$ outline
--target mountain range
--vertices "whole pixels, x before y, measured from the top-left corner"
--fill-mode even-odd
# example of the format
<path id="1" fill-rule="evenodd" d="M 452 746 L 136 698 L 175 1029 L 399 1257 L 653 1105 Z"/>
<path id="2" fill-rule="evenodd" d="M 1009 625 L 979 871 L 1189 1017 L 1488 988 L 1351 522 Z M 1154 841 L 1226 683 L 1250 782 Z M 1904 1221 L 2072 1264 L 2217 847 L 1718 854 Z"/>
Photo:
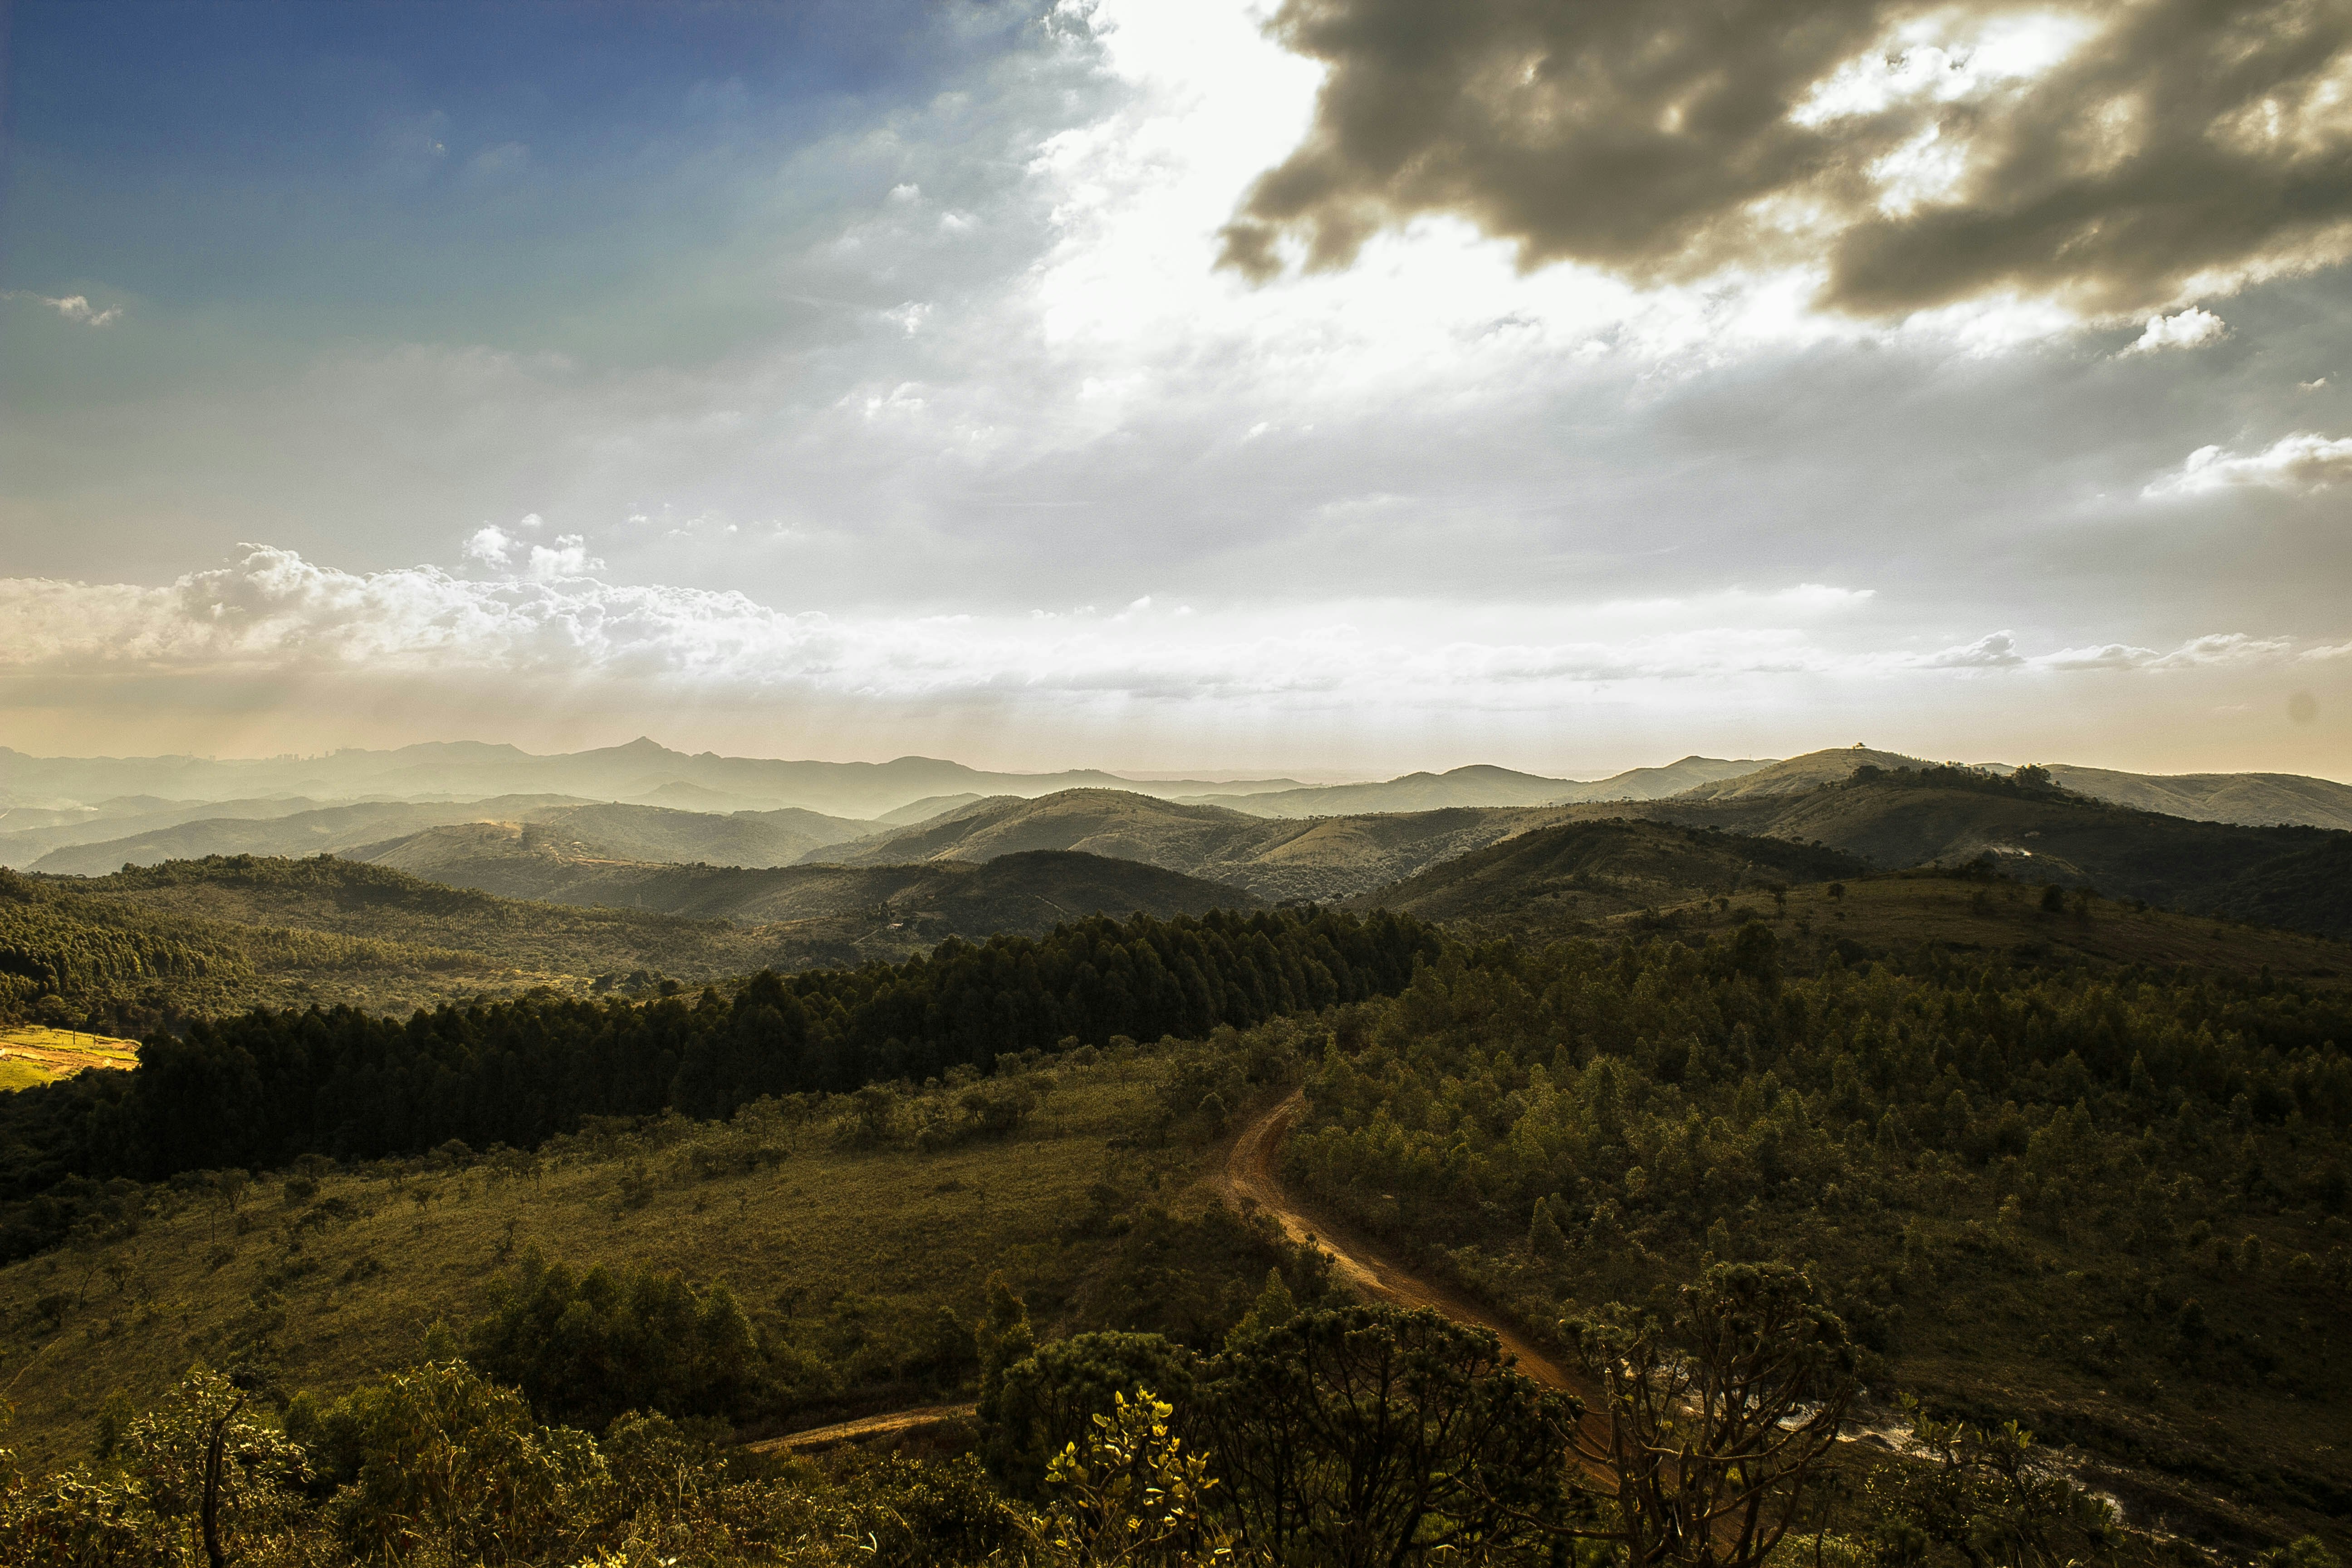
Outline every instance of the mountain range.
<path id="1" fill-rule="evenodd" d="M 1040 795 L 959 791 L 915 796 L 874 820 L 792 806 L 720 808 L 750 796 L 673 778 L 647 791 L 674 805 L 596 801 L 562 794 L 511 794 L 468 800 L 320 802 L 314 797 L 243 797 L 205 806 L 163 796 L 111 796 L 96 806 L 14 806 L 0 820 L 0 863 L 79 877 L 212 855 L 347 856 L 514 896 L 772 921 L 839 917 L 814 889 L 854 885 L 814 878 L 761 884 L 706 876 L 690 893 L 661 866 L 759 871 L 830 866 L 872 869 L 992 860 L 1029 851 L 1070 852 L 1137 864 L 1268 901 L 1355 900 L 1539 827 L 1621 817 L 1682 825 L 1829 849 L 1885 868 L 1990 858 L 2028 879 L 2088 886 L 2170 907 L 2242 915 L 2311 931 L 2352 930 L 2335 887 L 2346 842 L 2313 827 L 2352 824 L 2352 787 L 2275 773 L 2150 776 L 2059 765 L 2014 777 L 1854 746 L 1769 762 L 1698 758 L 1589 784 L 1484 767 L 1409 775 L 1389 782 L 1178 799 L 1093 784 Z M 1664 895 L 1628 872 L 1620 908 Z M 1606 912 L 1590 890 L 1602 869 L 1582 865 L 1541 877 L 1585 875 L 1587 910 Z M 897 894 L 885 891 L 855 907 L 881 909 Z"/>
<path id="2" fill-rule="evenodd" d="M 866 819 L 927 797 L 964 794 L 1041 795 L 1073 787 L 1109 786 L 1158 795 L 1234 795 L 1302 787 L 1298 780 L 1136 780 L 1093 769 L 1039 773 L 986 772 L 951 762 L 911 756 L 878 763 L 783 760 L 682 753 L 642 737 L 625 745 L 557 755 L 534 755 L 509 745 L 472 742 L 425 743 L 387 751 L 346 750 L 317 757 L 231 761 L 182 756 L 133 759 L 39 758 L 0 747 L 0 805 L 52 807 L 143 795 L 178 801 L 286 795 L 343 801 L 367 796 L 455 799 L 527 794 L 728 810 L 790 807 Z"/>
<path id="3" fill-rule="evenodd" d="M 1419 811 L 1467 806 L 1534 806 L 1585 801 L 1655 799 L 1716 780 L 1740 776 L 1769 765 L 1769 761 L 1732 761 L 1690 756 L 1666 766 L 1634 769 L 1593 782 L 1546 777 L 1488 765 L 1465 766 L 1443 773 L 1413 773 L 1389 781 L 1257 792 L 1244 795 L 1188 796 L 1185 804 L 1215 804 L 1259 816 L 1291 817 Z"/>

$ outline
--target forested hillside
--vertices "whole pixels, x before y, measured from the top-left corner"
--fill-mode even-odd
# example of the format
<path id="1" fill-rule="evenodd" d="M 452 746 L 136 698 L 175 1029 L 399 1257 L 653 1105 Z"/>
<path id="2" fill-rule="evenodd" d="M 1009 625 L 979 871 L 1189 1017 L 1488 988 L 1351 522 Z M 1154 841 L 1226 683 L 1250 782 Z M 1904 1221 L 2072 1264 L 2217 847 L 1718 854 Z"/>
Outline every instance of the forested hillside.
<path id="1" fill-rule="evenodd" d="M 562 851 L 512 853 L 516 830 L 489 828 L 506 852 L 474 857 L 494 885 L 562 900 L 553 903 L 496 896 L 342 858 L 223 858 L 127 869 L 104 878 L 0 880 L 0 1015 L 132 1032 L 249 1006 L 318 1004 L 395 1012 L 478 994 L 505 995 L 541 986 L 575 994 L 737 977 L 761 968 L 848 967 L 924 953 L 950 936 L 1042 935 L 1066 921 L 1097 912 L 1173 915 L 1255 905 L 1249 894 L 1142 865 L 1077 855 L 1013 856 L 985 865 L 750 869 L 584 860 Z M 154 949 L 142 960 L 110 956 L 131 940 Z"/>
<path id="2" fill-rule="evenodd" d="M 572 897 L 664 896 L 691 910 L 805 916 L 762 927 L 505 900 L 349 861 L 236 859 L 7 885 L 17 1002 L 139 994 L 195 998 L 137 1067 L 0 1098 L 0 1333 L 47 1460 L 84 1440 L 100 1456 L 81 1477 L 0 1489 L 0 1520 L 61 1530 L 110 1485 L 122 1514 L 198 1539 L 170 1466 L 201 1421 L 230 1421 L 256 1481 L 226 1503 L 241 1551 L 358 1552 L 399 1531 L 566 1568 L 589 1546 L 732 1561 L 1226 1564 L 1343 1562 L 1366 1539 L 1402 1563 L 1553 1562 L 1561 1531 L 1599 1530 L 1594 1568 L 1651 1539 L 1622 1499 L 1644 1482 L 1578 1438 L 1570 1405 L 1506 1371 L 1480 1330 L 1349 1301 L 1344 1275 L 1197 1183 L 1240 1118 L 1260 1130 L 1303 1105 L 1280 1154 L 1285 1215 L 1484 1311 L 1598 1390 L 1645 1364 L 1663 1387 L 1757 1323 L 1808 1371 L 1764 1393 L 1816 1437 L 1822 1476 L 1771 1480 L 1820 1568 L 2187 1568 L 2294 1547 L 2275 1568 L 2321 1568 L 2352 1502 L 2352 1374 L 2326 1329 L 2352 1305 L 2352 948 L 2318 937 L 2164 911 L 2087 887 L 2090 861 L 2211 879 L 2248 843 L 2287 849 L 2231 871 L 2262 907 L 2332 908 L 2332 839 L 2137 818 L 2039 779 L 1927 769 L 1674 810 L 1757 816 L 1766 837 L 1618 807 L 1614 819 L 1539 823 L 1361 899 L 1363 907 L 1067 921 L 909 957 L 680 987 L 655 969 L 419 1011 L 239 1005 L 313 969 L 559 954 L 658 937 L 731 961 L 834 923 L 1037 922 L 1071 889 L 1216 900 L 1229 890 L 1137 862 L 1014 847 L 1024 834 L 1160 817 L 1178 808 L 1064 797 L 924 826 L 950 858 L 912 866 L 732 868 L 604 861 L 512 832 L 504 874 L 560 878 Z M 850 1414 L 962 1398 L 977 1412 L 898 1458 L 808 1466 L 714 1445 Z M 480 1477 L 525 1477 L 538 1513 L 491 1489 L 466 1524 L 369 1479 L 369 1451 L 444 1443 Z M 1253 825 L 1378 858 L 1496 826 L 1491 813 L 1433 832 L 1432 817 Z M 1172 1545 L 1158 1556 L 1066 1555 L 1082 1474 L 1102 1542 L 1130 1540 L 1144 1454 Z M 1953 868 L 1886 872 L 1828 841 L 1832 827 L 1866 845 L 1943 837 Z M 154 1404 L 188 1356 L 236 1366 L 260 1397 L 235 1427 L 232 1385 L 201 1371 Z M 88 1416 L 76 1392 L 116 1366 L 142 1392 Z M 1831 1440 L 1849 1401 L 1900 1450 Z M 1318 1526 L 1406 1497 L 1373 1535 Z"/>
<path id="3" fill-rule="evenodd" d="M 101 879 L 47 880 L 0 871 L 0 1015 L 134 1034 L 257 1005 L 342 1005 L 401 1011 L 479 994 L 506 995 L 541 986 L 584 993 L 602 979 L 667 974 L 697 982 L 856 949 L 830 940 L 811 942 L 788 929 L 759 934 L 735 923 L 614 910 L 578 910 L 500 900 L 341 860 L 230 858 L 138 868 Z"/>
<path id="4" fill-rule="evenodd" d="M 2185 1528 L 2237 1532 L 2263 1514 L 2339 1521 L 2352 1506 L 2352 1363 L 2323 1327 L 2352 1308 L 2351 996 L 2189 969 L 2014 969 L 2000 958 L 1946 956 L 1787 973 L 1769 922 L 1749 921 L 1727 939 L 1458 950 L 1396 999 L 1359 1009 L 1306 1082 L 1308 1112 L 1286 1146 L 1289 1172 L 1339 1219 L 1415 1248 L 1420 1258 L 1540 1325 L 1563 1300 L 1641 1301 L 1717 1259 L 1785 1259 L 1826 1285 L 1865 1352 L 1864 1376 L 1965 1414 L 2001 1414 L 2154 1474 L 2141 1505 Z"/>
<path id="5" fill-rule="evenodd" d="M 1567 815 L 1590 821 L 1609 813 L 1820 845 L 1857 856 L 1884 869 L 1990 859 L 2021 878 L 2085 887 L 2193 913 L 2215 913 L 2337 937 L 2352 937 L 2352 834 L 2315 827 L 2255 827 L 2189 820 L 2099 802 L 2058 787 L 2039 769 L 2004 777 L 1960 767 L 1885 767 L 1866 762 L 1836 782 L 1814 783 L 1810 772 L 1782 790 L 1766 790 L 1767 773 L 1664 802 L 1564 808 Z"/>
<path id="6" fill-rule="evenodd" d="M 68 1273 L 29 1258 L 0 1275 L 46 1445 L 87 1429 L 100 1456 L 82 1475 L 0 1493 L 18 1528 L 85 1519 L 96 1484 L 170 1527 L 177 1436 L 221 1417 L 236 1390 L 202 1377 L 161 1398 L 176 1337 L 265 1389 L 234 1429 L 257 1480 L 225 1502 L 233 1544 L 355 1551 L 378 1529 L 567 1566 L 593 1542 L 661 1542 L 686 1561 L 970 1564 L 1006 1550 L 1071 1567 L 1138 1558 L 1051 1554 L 1053 1540 L 1129 1541 L 1138 1462 L 1157 1489 L 1166 1566 L 1343 1561 L 1316 1530 L 1378 1502 L 1376 1544 L 1424 1545 L 1414 1508 L 1491 1509 L 1469 1562 L 1545 1563 L 1561 1528 L 1633 1547 L 1650 1538 L 1611 1492 L 1640 1478 L 1569 1466 L 1570 1409 L 1498 1366 L 1492 1339 L 1431 1316 L 1349 1305 L 1339 1279 L 1230 1209 L 1161 1204 L 1239 1109 L 1302 1082 L 1308 1113 L 1289 1139 L 1288 1173 L 1336 1225 L 1377 1235 L 1440 1279 L 1513 1312 L 1564 1362 L 1599 1379 L 1632 1353 L 1722 1358 L 1733 1326 L 1802 1369 L 1802 1392 L 1900 1437 L 1821 1449 L 1822 1473 L 1766 1472 L 1798 1530 L 1773 1561 L 1978 1568 L 2050 1568 L 2071 1560 L 2152 1568 L 2258 1559 L 2323 1568 L 2347 1505 L 2346 1371 L 2325 1331 L 2347 1299 L 2343 1141 L 2352 1105 L 2346 1002 L 2252 976 L 1943 958 L 1787 971 L 1768 921 L 1748 921 L 1727 939 L 1412 948 L 1405 989 L 1186 1045 L 1007 1054 L 993 1077 L 748 1101 L 728 1121 L 597 1119 L 531 1157 L 454 1142 L 406 1161 L 308 1161 L 258 1195 L 232 1170 L 146 1189 L 122 1182 L 85 1207 Z M 965 1394 L 977 1413 L 892 1457 L 775 1464 L 712 1441 L 866 1400 L 933 1403 Z M 428 1444 L 463 1458 L 464 1484 L 429 1496 L 390 1485 L 364 1456 Z M 769 979 L 730 1003 L 659 1003 L 730 1032 L 799 994 Z M 139 1402 L 68 1410 L 110 1355 L 138 1370 Z M 323 1018 L 290 1021 L 315 1050 L 335 1036 Z M 564 1010 L 520 1008 L 507 1018 L 551 1030 Z M 1121 1425 L 1147 1387 L 1167 1408 Z M 317 1482 L 259 1482 L 299 1462 Z M 1984 1550 L 1993 1517 L 2017 1546 Z"/>
<path id="7" fill-rule="evenodd" d="M 1522 933 L 1556 931 L 1623 913 L 1706 897 L 1857 876 L 1867 865 L 1845 853 L 1776 839 L 1622 819 L 1539 827 L 1465 855 L 1354 900 L 1357 906 L 1394 908 L 1427 919 Z"/>
<path id="8" fill-rule="evenodd" d="M 1024 850 L 1065 849 L 1132 860 L 1238 886 L 1272 901 L 1354 897 L 1429 867 L 1559 817 L 1550 808 L 1459 808 L 1292 820 L 1259 818 L 1216 805 L 1181 805 L 1115 790 L 1083 788 L 1035 799 L 987 799 L 884 836 L 814 851 L 809 859 L 876 866 L 936 859 L 986 860 Z"/>
<path id="9" fill-rule="evenodd" d="M 981 861 L 933 860 L 909 864 L 846 867 L 828 864 L 766 867 L 664 864 L 628 859 L 571 837 L 560 826 L 482 824 L 444 828 L 352 852 L 352 858 L 452 885 L 521 899 L 642 910 L 753 923 L 865 917 L 845 928 L 883 942 L 894 923 L 907 931 L 899 943 L 928 945 L 950 934 L 982 938 L 999 931 L 1041 933 L 1064 920 L 1098 912 L 1203 913 L 1213 908 L 1251 908 L 1262 900 L 1244 889 L 1134 861 L 1074 851 L 1033 850 Z"/>
<path id="10" fill-rule="evenodd" d="M 481 954 L 420 942 L 262 925 L 243 925 L 165 913 L 0 871 L 0 1019 L 23 1018 L 79 1026 L 144 1027 L 263 1003 L 295 1004 L 320 994 L 352 1000 L 372 996 L 416 1001 L 511 987 L 517 977 L 506 966 Z"/>
<path id="11" fill-rule="evenodd" d="M 151 1038 L 135 1071 L 83 1077 L 0 1099 L 0 1200 L 8 1203 L 0 1256 L 52 1243 L 72 1219 L 71 1206 L 47 1198 L 74 1180 L 123 1175 L 149 1181 L 203 1167 L 274 1168 L 310 1153 L 341 1159 L 420 1152 L 449 1140 L 528 1149 L 593 1117 L 661 1113 L 720 1118 L 758 1097 L 853 1089 L 871 1080 L 935 1076 L 961 1065 L 986 1070 L 1000 1054 L 1113 1039 L 1187 1037 L 1393 992 L 1438 945 L 1434 932 L 1406 917 L 1287 912 L 1073 923 L 1045 938 L 944 943 L 935 954 L 897 965 L 758 975 L 728 997 L 714 989 L 646 1002 L 538 997 L 388 1018 L 354 1009 L 257 1011 L 190 1026 L 184 1038 Z"/>

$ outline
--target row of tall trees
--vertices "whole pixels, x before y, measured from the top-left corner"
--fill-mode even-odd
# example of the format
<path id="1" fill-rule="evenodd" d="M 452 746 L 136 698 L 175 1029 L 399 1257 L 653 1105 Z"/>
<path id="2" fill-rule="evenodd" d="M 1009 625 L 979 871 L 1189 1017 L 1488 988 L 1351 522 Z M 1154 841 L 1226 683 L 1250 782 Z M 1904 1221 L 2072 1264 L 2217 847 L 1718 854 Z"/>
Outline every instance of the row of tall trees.
<path id="1" fill-rule="evenodd" d="M 188 1169 L 275 1169 L 306 1153 L 359 1159 L 420 1152 L 449 1141 L 528 1149 L 593 1117 L 678 1113 L 718 1119 L 762 1096 L 846 1091 L 876 1080 L 930 1078 L 964 1065 L 986 1073 L 1002 1054 L 1126 1037 L 1191 1037 L 1395 993 L 1439 946 L 1433 931 L 1406 917 L 1308 910 L 1075 922 L 1045 937 L 946 942 L 929 957 L 852 970 L 758 974 L 726 995 L 715 988 L 645 1002 L 538 996 L 385 1018 L 353 1009 L 257 1010 L 149 1040 L 134 1072 L 90 1075 L 0 1099 L 0 1198 L 24 1205 L 82 1179 L 159 1179 Z M 9 1253 L 40 1243 L 59 1215 L 20 1208 Z"/>

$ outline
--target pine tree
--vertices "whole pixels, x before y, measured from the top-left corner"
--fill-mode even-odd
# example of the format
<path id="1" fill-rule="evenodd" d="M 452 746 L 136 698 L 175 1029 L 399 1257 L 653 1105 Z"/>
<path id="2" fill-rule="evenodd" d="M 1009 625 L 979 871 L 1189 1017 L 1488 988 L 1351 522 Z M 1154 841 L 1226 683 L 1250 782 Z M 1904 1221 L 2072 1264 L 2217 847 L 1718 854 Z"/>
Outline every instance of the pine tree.
<path id="1" fill-rule="evenodd" d="M 1297 1308 L 1278 1268 L 1270 1268 L 1264 1289 L 1249 1310 L 1233 1331 L 1232 1338 L 1239 1338 L 1289 1322 L 1297 1315 Z"/>
<path id="2" fill-rule="evenodd" d="M 1528 1232 L 1529 1251 L 1535 1258 L 1548 1259 L 1562 1257 L 1568 1249 L 1567 1237 L 1554 1216 L 1548 1197 L 1538 1197 L 1534 1206 Z"/>

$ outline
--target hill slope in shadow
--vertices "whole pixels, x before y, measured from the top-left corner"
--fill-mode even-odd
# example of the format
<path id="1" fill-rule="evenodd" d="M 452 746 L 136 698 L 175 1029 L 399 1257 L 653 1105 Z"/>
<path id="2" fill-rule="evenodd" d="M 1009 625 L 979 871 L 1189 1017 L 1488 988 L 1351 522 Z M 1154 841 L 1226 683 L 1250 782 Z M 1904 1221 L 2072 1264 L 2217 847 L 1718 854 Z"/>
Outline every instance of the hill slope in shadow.
<path id="1" fill-rule="evenodd" d="M 1988 861 L 2021 881 L 2084 886 L 2169 909 L 2259 921 L 2335 937 L 2352 937 L 2352 834 L 2307 826 L 2256 827 L 2187 819 L 2116 805 L 2061 789 L 2029 772 L 2009 778 L 1953 767 L 1889 769 L 1864 763 L 1844 779 L 1796 792 L 1706 795 L 1698 792 L 1625 810 L 1659 820 L 1825 846 L 1886 869 Z"/>
<path id="2" fill-rule="evenodd" d="M 1857 856 L 1784 840 L 1623 818 L 1543 826 L 1439 865 L 1351 901 L 1355 907 L 1395 909 L 1433 921 L 1466 922 L 1485 930 L 1537 932 L 1690 900 L 1861 875 L 1868 867 Z"/>
<path id="3" fill-rule="evenodd" d="M 550 825 L 472 824 L 441 828 L 353 852 L 353 858 L 455 886 L 554 903 L 601 906 L 757 924 L 851 918 L 860 931 L 907 931 L 903 943 L 1008 931 L 1037 934 L 1064 921 L 1097 913 L 1200 914 L 1215 908 L 1252 908 L 1262 901 L 1245 889 L 1126 859 L 1065 851 L 1015 851 L 983 862 L 950 859 L 881 866 L 803 865 L 766 868 L 634 861 Z"/>
<path id="4" fill-rule="evenodd" d="M 853 865 L 884 865 L 919 860 L 985 860 L 1026 849 L 1066 849 L 1127 859 L 1233 884 L 1272 900 L 1347 898 L 1558 817 L 1556 809 L 1473 808 L 1329 817 L 1306 821 L 1261 818 L 1222 806 L 1181 804 L 1112 790 L 1084 789 L 1035 799 L 993 797 L 894 833 L 814 852 L 808 858 Z"/>

